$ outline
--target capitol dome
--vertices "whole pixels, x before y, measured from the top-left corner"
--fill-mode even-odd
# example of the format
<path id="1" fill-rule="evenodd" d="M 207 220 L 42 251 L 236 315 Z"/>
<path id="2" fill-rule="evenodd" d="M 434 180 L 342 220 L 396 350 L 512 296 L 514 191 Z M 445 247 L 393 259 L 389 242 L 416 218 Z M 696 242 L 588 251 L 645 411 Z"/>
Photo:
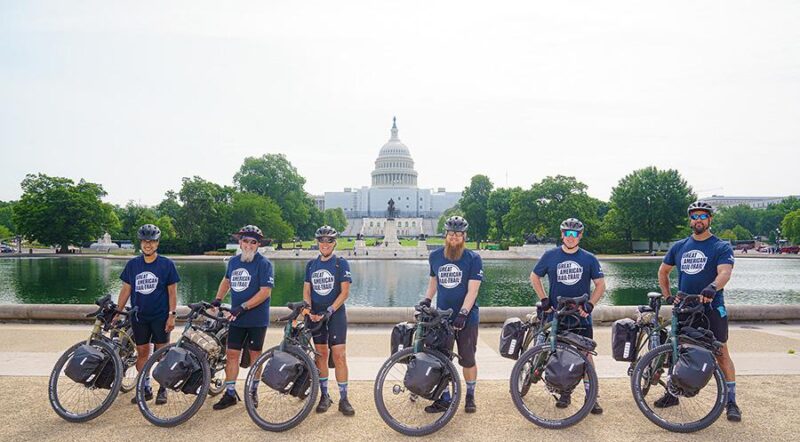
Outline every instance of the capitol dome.
<path id="1" fill-rule="evenodd" d="M 375 168 L 372 173 L 372 186 L 382 188 L 417 188 L 417 173 L 414 169 L 414 162 L 407 147 L 402 143 L 398 137 L 398 130 L 396 124 L 396 118 L 394 118 L 389 141 L 380 149 L 379 155 L 375 162 Z"/>

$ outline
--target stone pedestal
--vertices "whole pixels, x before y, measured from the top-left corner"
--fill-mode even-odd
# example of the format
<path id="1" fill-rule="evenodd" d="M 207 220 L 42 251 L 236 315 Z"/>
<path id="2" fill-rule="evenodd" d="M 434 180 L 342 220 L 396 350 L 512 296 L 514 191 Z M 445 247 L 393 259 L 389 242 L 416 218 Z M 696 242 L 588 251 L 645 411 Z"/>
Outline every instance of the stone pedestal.
<path id="1" fill-rule="evenodd" d="M 394 248 L 400 247 L 399 240 L 397 236 L 397 231 L 396 224 L 394 219 L 387 219 L 384 229 L 384 234 L 383 247 Z"/>

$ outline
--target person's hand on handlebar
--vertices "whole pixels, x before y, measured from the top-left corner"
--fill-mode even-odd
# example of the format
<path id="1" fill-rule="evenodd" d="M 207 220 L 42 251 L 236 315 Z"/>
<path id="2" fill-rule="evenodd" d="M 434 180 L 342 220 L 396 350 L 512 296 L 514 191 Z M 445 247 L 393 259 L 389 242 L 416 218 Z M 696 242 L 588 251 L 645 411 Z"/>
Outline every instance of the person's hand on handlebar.
<path id="1" fill-rule="evenodd" d="M 430 308 L 432 302 L 430 298 L 424 297 L 418 304 L 419 306 L 426 307 Z"/>
<path id="2" fill-rule="evenodd" d="M 232 318 L 232 320 L 234 320 L 245 311 L 244 303 L 239 305 L 238 305 L 230 309 L 230 314 Z"/>
<path id="3" fill-rule="evenodd" d="M 540 299 L 541 307 L 543 312 L 548 312 L 553 309 L 552 308 L 552 307 L 549 297 L 545 297 L 547 298 Z"/>
<path id="4" fill-rule="evenodd" d="M 463 308 L 461 310 L 454 320 L 452 324 L 455 330 L 459 330 L 463 329 L 466 323 L 469 313 L 470 312 Z"/>
<path id="5" fill-rule="evenodd" d="M 211 306 L 215 308 L 219 308 L 220 307 L 222 303 L 220 299 L 215 298 L 210 304 Z"/>
<path id="6" fill-rule="evenodd" d="M 715 296 L 717 291 L 716 286 L 713 282 L 705 287 L 700 293 L 701 296 L 700 301 L 702 303 L 710 303 Z"/>
<path id="7" fill-rule="evenodd" d="M 580 305 L 579 306 L 579 314 L 582 318 L 586 318 L 590 315 L 593 310 L 594 306 L 595 305 L 591 303 L 592 302 L 587 300 L 587 301 Z"/>

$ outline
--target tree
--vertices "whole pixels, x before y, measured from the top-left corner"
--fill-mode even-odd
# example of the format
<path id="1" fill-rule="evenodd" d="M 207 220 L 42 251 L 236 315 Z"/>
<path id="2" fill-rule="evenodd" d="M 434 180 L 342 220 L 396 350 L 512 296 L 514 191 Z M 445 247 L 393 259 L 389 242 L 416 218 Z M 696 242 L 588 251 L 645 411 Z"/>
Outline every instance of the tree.
<path id="1" fill-rule="evenodd" d="M 735 232 L 731 229 L 727 229 L 719 233 L 718 237 L 724 240 L 733 241 L 737 240 L 737 238 Z"/>
<path id="2" fill-rule="evenodd" d="M 183 178 L 182 187 L 178 195 L 182 205 L 180 217 L 176 221 L 175 227 L 178 237 L 185 241 L 190 252 L 198 253 L 223 247 L 229 239 L 234 227 L 231 221 L 231 201 L 234 190 L 205 180 L 196 176 L 192 178 Z"/>
<path id="3" fill-rule="evenodd" d="M 747 229 L 740 225 L 736 225 L 732 230 L 736 238 L 734 239 L 741 241 L 746 241 L 753 240 L 753 234 Z"/>
<path id="4" fill-rule="evenodd" d="M 106 194 L 101 185 L 88 182 L 82 179 L 76 185 L 70 178 L 52 177 L 42 174 L 28 174 L 22 182 L 23 195 L 13 209 L 13 221 L 21 235 L 45 245 L 59 245 L 61 253 L 67 253 L 69 244 L 79 244 L 97 239 L 110 227 L 113 221 L 110 216 L 110 207 L 101 201 Z"/>
<path id="5" fill-rule="evenodd" d="M 758 211 L 747 205 L 740 205 L 721 209 L 714 215 L 713 228 L 720 230 L 732 229 L 738 225 L 751 232 L 756 232 L 760 216 Z"/>
<path id="6" fill-rule="evenodd" d="M 328 225 L 334 228 L 341 233 L 346 229 L 347 225 L 347 220 L 344 211 L 340 208 L 330 208 L 324 210 L 323 214 L 324 218 L 324 224 Z"/>
<path id="7" fill-rule="evenodd" d="M 691 188 L 676 170 L 660 170 L 652 166 L 635 171 L 621 179 L 617 186 L 613 188 L 610 200 L 611 209 L 618 212 L 618 219 L 624 229 L 629 229 L 633 236 L 647 238 L 649 245 L 649 251 L 653 251 L 653 242 L 664 242 L 674 239 L 681 226 L 686 223 L 686 208 L 695 198 Z"/>
<path id="8" fill-rule="evenodd" d="M 797 209 L 788 213 L 781 222 L 781 235 L 788 239 L 793 244 L 800 244 L 800 209 Z"/>
<path id="9" fill-rule="evenodd" d="M 174 220 L 178 219 L 181 213 L 181 206 L 178 200 L 178 194 L 170 189 L 165 195 L 165 199 L 160 202 L 156 207 L 155 210 L 158 216 L 168 216 Z"/>
<path id="10" fill-rule="evenodd" d="M 4 225 L 0 224 L 0 240 L 9 240 L 13 238 L 13 232 Z"/>
<path id="11" fill-rule="evenodd" d="M 470 185 L 466 187 L 459 202 L 459 204 L 469 224 L 469 237 L 473 239 L 477 242 L 477 248 L 480 249 L 480 242 L 487 240 L 489 228 L 488 213 L 488 200 L 493 188 L 493 184 L 487 176 L 483 175 L 474 175 L 471 180 Z"/>
<path id="12" fill-rule="evenodd" d="M 275 201 L 267 197 L 251 193 L 235 193 L 233 197 L 233 203 L 231 211 L 231 218 L 234 229 L 250 224 L 256 225 L 261 229 L 264 234 L 265 238 L 272 239 L 280 243 L 287 241 L 294 236 L 294 232 L 292 228 L 281 216 L 281 212 L 280 208 Z"/>
<path id="13" fill-rule="evenodd" d="M 487 203 L 487 214 L 490 226 L 488 238 L 497 241 L 509 238 L 510 234 L 506 227 L 504 220 L 505 215 L 510 212 L 512 198 L 514 194 L 523 191 L 518 187 L 513 188 L 498 188 L 490 193 Z"/>
<path id="14" fill-rule="evenodd" d="M 13 221 L 13 207 L 15 203 L 12 201 L 6 202 L 0 201 L 0 226 L 3 226 L 13 233 L 16 231 L 16 227 Z"/>

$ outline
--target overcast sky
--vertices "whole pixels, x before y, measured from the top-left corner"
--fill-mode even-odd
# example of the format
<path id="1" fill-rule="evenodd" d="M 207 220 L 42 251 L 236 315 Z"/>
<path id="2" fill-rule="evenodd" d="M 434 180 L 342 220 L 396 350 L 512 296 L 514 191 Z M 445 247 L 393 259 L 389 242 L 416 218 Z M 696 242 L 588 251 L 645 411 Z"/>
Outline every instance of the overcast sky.
<path id="1" fill-rule="evenodd" d="M 571 175 L 588 184 L 590 195 L 607 200 L 613 187 L 627 172 L 650 165 L 678 169 L 700 195 L 783 195 L 800 193 L 800 1 L 630 1 L 536 2 L 396 1 L 210 2 L 0 1 L 0 200 L 18 199 L 24 174 L 37 172 L 97 182 L 105 187 L 110 202 L 156 204 L 168 189 L 179 189 L 181 177 L 197 175 L 220 184 L 230 184 L 244 157 L 283 152 L 307 180 L 306 190 L 314 194 L 370 184 L 370 174 L 380 147 L 389 139 L 392 116 L 397 116 L 400 135 L 415 160 L 421 186 L 461 190 L 475 173 L 487 174 L 497 186 L 528 186 L 548 175 Z"/>

